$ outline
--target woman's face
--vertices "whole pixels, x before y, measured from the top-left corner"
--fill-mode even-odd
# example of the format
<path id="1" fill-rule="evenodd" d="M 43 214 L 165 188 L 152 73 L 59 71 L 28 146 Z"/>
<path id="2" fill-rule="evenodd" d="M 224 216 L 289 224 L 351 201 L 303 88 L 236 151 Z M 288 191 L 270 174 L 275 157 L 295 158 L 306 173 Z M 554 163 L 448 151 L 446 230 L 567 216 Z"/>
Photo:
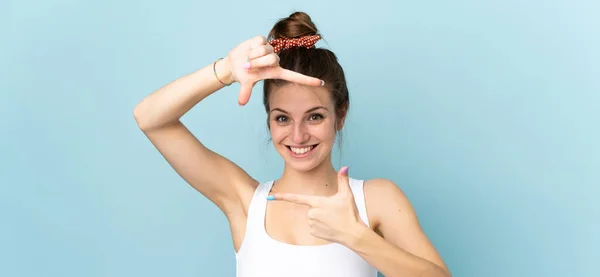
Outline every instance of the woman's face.
<path id="1" fill-rule="evenodd" d="M 268 113 L 271 137 L 275 148 L 285 161 L 287 165 L 297 170 L 304 171 L 312 170 L 326 160 L 330 158 L 330 154 L 334 144 L 336 135 L 336 115 L 330 92 L 325 87 L 312 87 L 294 84 L 287 84 L 272 91 L 269 96 L 270 109 Z"/>

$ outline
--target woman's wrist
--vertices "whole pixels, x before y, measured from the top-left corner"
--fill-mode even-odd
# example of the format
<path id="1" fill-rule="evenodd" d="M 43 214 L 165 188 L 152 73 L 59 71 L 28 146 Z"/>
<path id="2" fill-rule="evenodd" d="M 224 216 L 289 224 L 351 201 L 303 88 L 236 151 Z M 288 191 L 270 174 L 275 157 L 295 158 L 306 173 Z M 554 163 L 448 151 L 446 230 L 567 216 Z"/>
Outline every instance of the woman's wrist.
<path id="1" fill-rule="evenodd" d="M 360 222 L 356 224 L 355 224 L 353 228 L 348 228 L 347 232 L 344 237 L 341 243 L 351 249 L 355 248 L 358 245 L 362 242 L 371 230 L 370 229 L 367 225 L 361 222 Z"/>
<path id="2" fill-rule="evenodd" d="M 214 70 L 216 75 L 215 77 L 218 78 L 218 81 L 225 84 L 225 85 L 229 85 L 235 82 L 231 70 L 231 64 L 230 60 L 228 56 L 225 57 L 216 61 L 214 66 Z"/>

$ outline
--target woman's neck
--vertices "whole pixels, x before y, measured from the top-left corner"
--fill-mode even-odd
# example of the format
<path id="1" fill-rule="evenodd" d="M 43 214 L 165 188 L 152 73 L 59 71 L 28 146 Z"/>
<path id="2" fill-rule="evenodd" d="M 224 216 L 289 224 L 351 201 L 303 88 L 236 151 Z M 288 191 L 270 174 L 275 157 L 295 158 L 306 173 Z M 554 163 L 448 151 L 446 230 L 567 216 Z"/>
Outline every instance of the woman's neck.
<path id="1" fill-rule="evenodd" d="M 326 196 L 335 194 L 337 191 L 337 172 L 329 160 L 326 159 L 322 164 L 309 171 L 298 171 L 286 165 L 283 173 L 280 179 L 276 181 L 273 190 L 275 192 L 279 192 L 296 193 L 308 195 L 319 195 Z"/>

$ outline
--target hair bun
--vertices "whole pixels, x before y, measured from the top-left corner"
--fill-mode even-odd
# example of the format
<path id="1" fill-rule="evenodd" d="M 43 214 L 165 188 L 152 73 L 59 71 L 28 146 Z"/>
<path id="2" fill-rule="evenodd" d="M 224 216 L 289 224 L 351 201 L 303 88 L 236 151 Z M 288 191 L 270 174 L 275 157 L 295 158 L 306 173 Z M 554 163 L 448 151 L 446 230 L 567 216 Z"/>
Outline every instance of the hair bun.
<path id="1" fill-rule="evenodd" d="M 269 33 L 268 39 L 287 38 L 296 38 L 304 36 L 310 36 L 318 34 L 318 30 L 311 18 L 307 13 L 301 12 L 295 12 L 286 18 L 279 19 L 273 27 Z"/>

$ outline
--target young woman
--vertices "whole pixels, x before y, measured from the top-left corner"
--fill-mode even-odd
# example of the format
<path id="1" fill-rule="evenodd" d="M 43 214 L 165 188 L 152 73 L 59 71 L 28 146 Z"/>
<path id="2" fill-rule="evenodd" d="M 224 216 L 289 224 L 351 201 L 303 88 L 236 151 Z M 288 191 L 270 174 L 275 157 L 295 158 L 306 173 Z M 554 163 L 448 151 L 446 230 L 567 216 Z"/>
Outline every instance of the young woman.
<path id="1" fill-rule="evenodd" d="M 316 26 L 306 13 L 296 12 L 276 23 L 267 38 L 260 36 L 243 42 L 230 51 L 229 55 L 195 72 L 174 81 L 148 96 L 135 107 L 134 115 L 139 127 L 163 156 L 182 178 L 221 209 L 229 221 L 236 254 L 238 277 L 295 276 L 359 277 L 376 276 L 378 271 L 389 277 L 450 276 L 448 269 L 422 230 L 412 207 L 403 193 L 392 181 L 381 179 L 363 181 L 348 177 L 348 166 L 336 171 L 331 163 L 331 153 L 338 131 L 342 130 L 349 105 L 349 98 L 344 73 L 335 56 L 331 51 L 313 46 L 320 38 Z M 264 80 L 264 104 L 273 145 L 285 162 L 284 172 L 276 181 L 258 182 L 236 164 L 205 147 L 180 121 L 180 117 L 205 98 L 218 90 L 235 82 L 240 84 L 239 105 L 248 103 L 254 83 Z"/>

